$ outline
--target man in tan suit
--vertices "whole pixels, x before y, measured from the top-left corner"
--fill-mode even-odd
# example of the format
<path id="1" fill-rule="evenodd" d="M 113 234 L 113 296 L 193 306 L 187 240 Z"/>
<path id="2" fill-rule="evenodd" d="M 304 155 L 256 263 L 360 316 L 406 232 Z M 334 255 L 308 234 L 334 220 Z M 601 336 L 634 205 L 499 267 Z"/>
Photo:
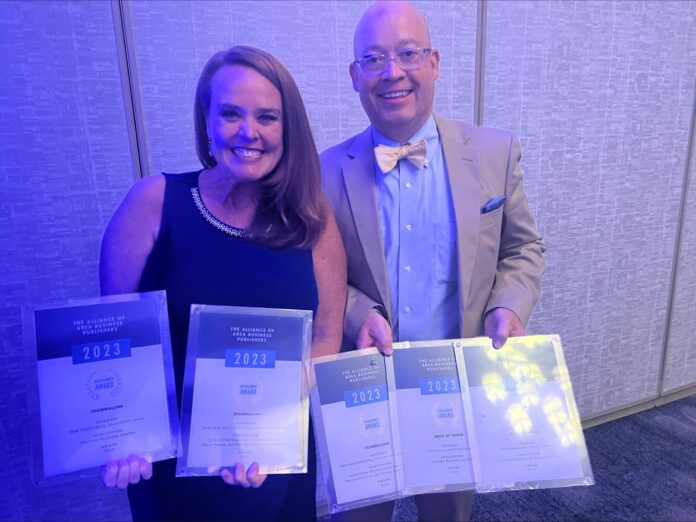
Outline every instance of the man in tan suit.
<path id="1" fill-rule="evenodd" d="M 385 354 L 391 353 L 393 340 L 419 340 L 489 335 L 497 349 L 511 336 L 524 335 L 524 327 L 539 296 L 541 279 L 544 271 L 543 244 L 527 202 L 522 183 L 519 143 L 510 132 L 441 119 L 432 113 L 434 90 L 439 71 L 439 52 L 431 46 L 427 24 L 421 13 L 404 1 L 373 3 L 360 18 L 354 37 L 355 60 L 350 66 L 351 81 L 372 124 L 365 131 L 321 153 L 324 190 L 336 216 L 347 254 L 349 293 L 345 321 L 345 346 L 376 346 Z M 420 520 L 468 520 L 472 492 L 422 495 L 416 497 Z M 344 513 L 341 520 L 391 520 L 392 502 Z"/>

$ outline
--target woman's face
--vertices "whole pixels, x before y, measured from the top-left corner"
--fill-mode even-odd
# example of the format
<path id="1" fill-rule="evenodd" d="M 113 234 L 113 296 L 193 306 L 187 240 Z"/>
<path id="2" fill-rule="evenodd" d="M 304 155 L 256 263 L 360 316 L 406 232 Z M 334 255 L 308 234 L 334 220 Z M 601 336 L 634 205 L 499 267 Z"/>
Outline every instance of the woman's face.
<path id="1" fill-rule="evenodd" d="M 282 157 L 283 145 L 282 105 L 280 92 L 272 83 L 255 70 L 248 67 L 236 65 L 227 65 L 220 68 L 213 77 L 211 83 L 211 97 L 207 123 L 208 136 L 211 141 L 211 150 L 217 162 L 217 168 L 222 169 L 237 182 L 245 182 L 258 181 L 274 169 Z"/>

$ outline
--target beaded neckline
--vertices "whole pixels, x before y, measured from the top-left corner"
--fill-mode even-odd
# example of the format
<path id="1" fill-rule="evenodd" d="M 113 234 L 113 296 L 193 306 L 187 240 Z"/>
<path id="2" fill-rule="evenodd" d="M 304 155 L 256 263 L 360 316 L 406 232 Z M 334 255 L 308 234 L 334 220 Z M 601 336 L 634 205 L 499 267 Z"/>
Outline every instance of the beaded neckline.
<path id="1" fill-rule="evenodd" d="M 255 240 L 255 236 L 246 230 L 231 226 L 222 222 L 212 215 L 203 202 L 197 187 L 191 187 L 191 192 L 195 205 L 205 220 L 215 228 L 231 236 L 249 241 Z"/>

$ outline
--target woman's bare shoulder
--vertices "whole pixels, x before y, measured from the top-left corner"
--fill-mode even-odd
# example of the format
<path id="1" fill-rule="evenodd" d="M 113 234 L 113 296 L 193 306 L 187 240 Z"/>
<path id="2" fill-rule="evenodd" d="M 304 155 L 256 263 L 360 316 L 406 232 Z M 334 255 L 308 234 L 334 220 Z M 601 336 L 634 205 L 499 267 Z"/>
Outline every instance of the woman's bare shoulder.
<path id="1" fill-rule="evenodd" d="M 164 197 L 166 182 L 166 177 L 162 174 L 148 176 L 136 182 L 131 188 L 126 196 L 126 200 L 131 200 L 132 204 L 147 205 L 145 206 L 156 205 L 161 207 Z"/>

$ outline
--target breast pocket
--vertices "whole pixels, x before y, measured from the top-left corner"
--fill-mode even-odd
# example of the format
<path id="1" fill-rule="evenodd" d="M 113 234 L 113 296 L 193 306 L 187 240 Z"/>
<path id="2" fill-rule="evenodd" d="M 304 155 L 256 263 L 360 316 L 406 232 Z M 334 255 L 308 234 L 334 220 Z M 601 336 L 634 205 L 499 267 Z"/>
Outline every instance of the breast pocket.
<path id="1" fill-rule="evenodd" d="M 503 212 L 503 207 L 502 207 L 480 216 L 480 220 L 479 229 L 482 230 L 492 226 L 496 224 L 500 224 L 502 220 Z"/>
<path id="2" fill-rule="evenodd" d="M 451 222 L 435 224 L 436 276 L 437 282 L 451 282 L 456 281 L 457 275 L 457 262 L 456 227 L 455 223 Z"/>

